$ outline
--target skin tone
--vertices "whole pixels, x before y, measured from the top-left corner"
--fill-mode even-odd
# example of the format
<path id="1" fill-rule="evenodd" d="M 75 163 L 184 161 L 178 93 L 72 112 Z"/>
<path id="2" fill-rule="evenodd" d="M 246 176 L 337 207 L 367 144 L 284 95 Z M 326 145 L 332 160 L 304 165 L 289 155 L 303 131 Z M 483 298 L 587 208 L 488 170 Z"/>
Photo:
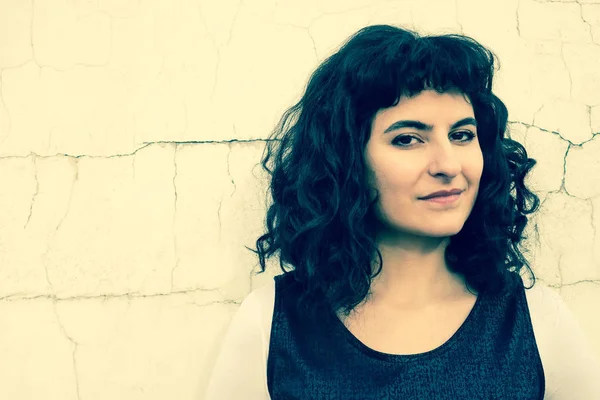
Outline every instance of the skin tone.
<path id="1" fill-rule="evenodd" d="M 377 241 L 384 263 L 382 271 L 373 281 L 370 296 L 354 310 L 355 317 L 349 317 L 345 324 L 358 337 L 373 348 L 388 352 L 409 353 L 424 351 L 439 345 L 448 339 L 462 323 L 475 303 L 476 297 L 466 289 L 463 278 L 449 271 L 444 259 L 444 251 L 449 242 L 449 237 L 459 232 L 470 214 L 477 197 L 483 166 L 483 157 L 479 143 L 473 109 L 467 97 L 455 92 L 438 93 L 432 90 L 426 90 L 411 98 L 403 96 L 397 105 L 380 111 L 375 116 L 364 156 L 371 184 L 379 191 L 380 199 L 376 208 L 380 225 Z M 449 205 L 441 205 L 420 199 L 434 192 L 457 188 L 463 190 L 457 201 Z M 370 332 L 363 331 L 355 325 L 360 319 Z M 408 120 L 421 123 L 401 123 Z"/>

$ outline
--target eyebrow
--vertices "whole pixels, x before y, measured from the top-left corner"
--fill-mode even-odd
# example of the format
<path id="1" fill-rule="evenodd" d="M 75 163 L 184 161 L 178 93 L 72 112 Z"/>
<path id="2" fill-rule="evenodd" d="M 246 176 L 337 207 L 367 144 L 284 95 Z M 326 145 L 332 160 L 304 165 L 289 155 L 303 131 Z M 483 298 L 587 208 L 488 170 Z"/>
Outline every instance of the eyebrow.
<path id="1" fill-rule="evenodd" d="M 423 122 L 412 120 L 401 120 L 395 122 L 386 129 L 383 133 L 386 133 L 403 128 L 413 128 L 418 130 L 427 131 L 432 131 L 434 126 L 423 123 Z M 473 117 L 468 117 L 455 122 L 449 129 L 454 129 L 463 126 L 468 125 L 472 125 L 477 127 L 477 122 Z"/>

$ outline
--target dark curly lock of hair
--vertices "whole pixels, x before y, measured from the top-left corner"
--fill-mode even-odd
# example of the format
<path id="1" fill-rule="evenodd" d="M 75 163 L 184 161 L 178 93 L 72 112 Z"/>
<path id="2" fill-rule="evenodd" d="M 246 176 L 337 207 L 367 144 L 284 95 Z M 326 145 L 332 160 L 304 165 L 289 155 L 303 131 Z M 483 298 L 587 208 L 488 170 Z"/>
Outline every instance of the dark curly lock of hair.
<path id="1" fill-rule="evenodd" d="M 258 255 L 262 273 L 266 268 L 266 260 L 278 252 L 281 270 L 288 274 L 287 266 L 293 268 L 296 282 L 303 285 L 303 294 L 296 303 L 306 315 L 316 315 L 322 311 L 340 312 L 346 315 L 368 295 L 372 280 L 383 268 L 383 260 L 374 240 L 376 231 L 375 202 L 370 194 L 363 153 L 370 136 L 372 122 L 377 111 L 396 105 L 402 95 L 414 96 L 425 89 L 433 89 L 440 93 L 455 90 L 467 96 L 473 106 L 484 163 L 478 196 L 472 211 L 460 232 L 451 237 L 445 252 L 445 260 L 450 270 L 464 276 L 466 285 L 480 293 L 498 291 L 515 282 L 514 277 L 525 267 L 535 282 L 535 275 L 518 247 L 528 220 L 526 216 L 539 208 L 539 198 L 524 185 L 525 176 L 535 164 L 521 144 L 505 137 L 508 113 L 505 104 L 492 93 L 495 55 L 471 38 L 459 35 L 420 36 L 415 32 L 385 25 L 364 27 L 351 37 L 339 50 L 324 61 L 311 76 L 302 99 L 286 111 L 272 134 L 261 163 L 270 176 L 270 193 L 272 200 L 266 215 L 266 233 L 258 238 L 255 249 L 249 249 Z"/>

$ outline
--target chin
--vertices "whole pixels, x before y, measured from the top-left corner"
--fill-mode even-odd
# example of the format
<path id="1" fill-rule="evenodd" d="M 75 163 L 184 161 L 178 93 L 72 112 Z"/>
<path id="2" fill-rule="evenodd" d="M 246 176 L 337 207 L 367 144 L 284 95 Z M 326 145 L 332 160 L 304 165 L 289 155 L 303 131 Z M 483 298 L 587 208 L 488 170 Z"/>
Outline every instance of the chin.
<path id="1" fill-rule="evenodd" d="M 427 229 L 408 229 L 405 227 L 395 227 L 395 228 L 388 230 L 388 235 L 403 237 L 410 236 L 415 237 L 444 239 L 455 235 L 460 232 L 461 228 L 435 229 L 437 230 Z"/>
<path id="2" fill-rule="evenodd" d="M 411 232 L 419 236 L 443 238 L 453 236 L 457 234 L 461 231 L 464 224 L 456 224 L 456 225 L 444 227 L 437 227 L 437 229 L 429 229 L 415 230 Z"/>
<path id="3" fill-rule="evenodd" d="M 409 221 L 397 219 L 388 219 L 380 220 L 383 230 L 392 235 L 405 235 L 435 238 L 441 238 L 453 236 L 457 234 L 463 229 L 466 219 L 455 215 L 449 218 L 428 219 L 422 219 L 419 221 Z"/>

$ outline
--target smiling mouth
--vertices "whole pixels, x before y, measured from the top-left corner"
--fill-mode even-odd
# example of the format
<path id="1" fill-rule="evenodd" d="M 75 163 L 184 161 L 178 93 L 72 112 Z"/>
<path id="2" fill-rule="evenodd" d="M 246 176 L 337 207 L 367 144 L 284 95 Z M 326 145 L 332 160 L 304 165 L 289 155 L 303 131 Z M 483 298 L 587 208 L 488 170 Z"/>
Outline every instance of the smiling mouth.
<path id="1" fill-rule="evenodd" d="M 449 195 L 438 196 L 422 199 L 423 200 L 429 203 L 446 205 L 447 204 L 452 204 L 456 202 L 460 197 L 462 193 L 463 192 Z"/>
<path id="2" fill-rule="evenodd" d="M 437 198 L 454 197 L 458 196 L 464 192 L 464 190 L 454 190 L 452 191 L 447 193 L 431 195 L 419 198 L 419 199 L 424 200 L 429 200 Z"/>

